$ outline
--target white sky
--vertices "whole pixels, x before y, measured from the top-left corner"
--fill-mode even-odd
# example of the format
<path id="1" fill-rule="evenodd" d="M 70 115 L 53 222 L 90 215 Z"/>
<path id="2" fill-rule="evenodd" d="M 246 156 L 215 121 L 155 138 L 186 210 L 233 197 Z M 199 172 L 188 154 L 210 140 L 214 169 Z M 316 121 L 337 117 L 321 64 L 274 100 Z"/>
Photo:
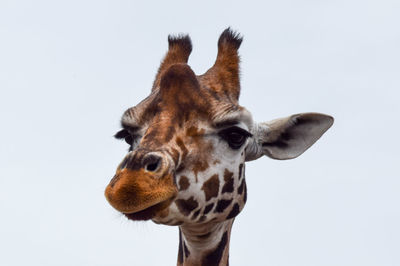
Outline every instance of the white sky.
<path id="1" fill-rule="evenodd" d="M 112 135 L 118 130 L 120 117 L 125 109 L 136 104 L 148 94 L 159 63 L 167 48 L 167 34 L 172 33 L 190 33 L 194 47 L 189 63 L 199 75 L 211 66 L 216 56 L 218 36 L 228 25 L 245 35 L 240 51 L 242 58 L 242 104 L 250 110 L 257 121 L 265 121 L 299 112 L 315 111 L 334 115 L 336 122 L 317 144 L 300 157 L 291 161 L 274 161 L 265 157 L 247 164 L 248 203 L 234 223 L 230 252 L 231 265 L 327 266 L 364 265 L 400 265 L 400 181 L 399 166 L 400 30 L 400 2 L 384 0 L 288 1 L 147 1 L 34 1 L 0 0 L 0 170 L 0 265 L 79 266 L 172 265 L 176 264 L 178 237 L 177 228 L 145 223 L 133 223 L 118 215 L 106 202 L 103 191 L 127 149 L 126 145 L 113 139 Z"/>

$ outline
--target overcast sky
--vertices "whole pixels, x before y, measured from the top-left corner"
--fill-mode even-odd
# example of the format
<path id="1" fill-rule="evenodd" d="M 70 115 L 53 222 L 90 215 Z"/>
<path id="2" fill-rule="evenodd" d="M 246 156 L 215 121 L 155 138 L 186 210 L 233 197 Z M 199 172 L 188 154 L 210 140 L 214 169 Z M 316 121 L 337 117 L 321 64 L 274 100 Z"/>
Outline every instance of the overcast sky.
<path id="1" fill-rule="evenodd" d="M 194 48 L 189 63 L 197 74 L 203 74 L 215 61 L 218 35 L 229 25 L 243 34 L 244 40 L 240 49 L 242 90 L 240 103 L 251 111 L 255 119 L 260 122 L 301 112 L 323 112 L 335 117 L 335 124 L 312 148 L 295 160 L 279 161 L 263 158 L 247 164 L 248 202 L 234 223 L 230 251 L 230 265 L 327 266 L 373 266 L 400 265 L 400 143 L 398 139 L 400 135 L 400 4 L 399 0 L 271 1 L 86 1 L 34 1 L 0 0 L 0 173 L 0 264 L 8 266 L 20 265 L 41 266 L 81 266 L 176 265 L 179 228 L 156 225 L 151 222 L 137 223 L 128 221 L 111 208 L 103 196 L 104 189 L 127 150 L 127 145 L 111 137 L 119 128 L 119 120 L 124 110 L 136 104 L 148 95 L 159 63 L 167 48 L 167 36 L 171 33 L 190 33 Z"/>

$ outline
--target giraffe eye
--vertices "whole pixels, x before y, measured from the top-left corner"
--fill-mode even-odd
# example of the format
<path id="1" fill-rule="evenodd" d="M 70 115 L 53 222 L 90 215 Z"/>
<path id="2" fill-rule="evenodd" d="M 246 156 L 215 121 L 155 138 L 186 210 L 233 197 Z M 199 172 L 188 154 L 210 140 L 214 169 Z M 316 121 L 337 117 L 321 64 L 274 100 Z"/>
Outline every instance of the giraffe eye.
<path id="1" fill-rule="evenodd" d="M 223 138 L 228 144 L 232 149 L 239 149 L 244 143 L 247 139 L 247 138 L 252 136 L 252 134 L 245 130 L 241 128 L 234 126 L 223 130 L 219 132 L 219 136 Z"/>
<path id="2" fill-rule="evenodd" d="M 130 145 L 132 145 L 133 141 L 133 137 L 131 135 L 127 135 L 129 136 L 124 137 L 125 142 Z"/>
<path id="3" fill-rule="evenodd" d="M 118 139 L 124 139 L 126 143 L 130 145 L 129 151 L 133 150 L 134 147 L 139 137 L 138 135 L 131 135 L 128 130 L 124 129 L 115 134 L 114 137 Z"/>

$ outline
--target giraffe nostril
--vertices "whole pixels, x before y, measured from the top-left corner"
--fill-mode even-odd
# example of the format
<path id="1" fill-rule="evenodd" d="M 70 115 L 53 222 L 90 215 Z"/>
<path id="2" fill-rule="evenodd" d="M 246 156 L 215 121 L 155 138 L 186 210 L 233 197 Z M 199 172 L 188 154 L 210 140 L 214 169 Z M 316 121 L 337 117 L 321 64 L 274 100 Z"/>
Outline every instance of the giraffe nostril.
<path id="1" fill-rule="evenodd" d="M 146 170 L 148 171 L 152 171 L 150 172 L 156 171 L 159 165 L 158 161 L 157 163 L 154 163 L 146 165 Z"/>
<path id="2" fill-rule="evenodd" d="M 146 171 L 153 172 L 157 171 L 160 167 L 161 163 L 161 158 L 155 155 L 148 155 L 150 156 L 146 156 L 143 160 L 143 164 Z"/>

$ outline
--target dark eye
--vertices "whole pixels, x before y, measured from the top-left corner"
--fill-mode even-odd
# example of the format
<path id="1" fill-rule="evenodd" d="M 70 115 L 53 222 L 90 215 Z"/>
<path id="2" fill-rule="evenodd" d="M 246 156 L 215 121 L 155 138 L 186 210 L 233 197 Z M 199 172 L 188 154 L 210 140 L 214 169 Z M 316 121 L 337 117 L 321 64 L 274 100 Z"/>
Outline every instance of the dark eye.
<path id="1" fill-rule="evenodd" d="M 139 136 L 135 135 L 131 135 L 128 131 L 128 130 L 123 129 L 115 134 L 114 137 L 118 139 L 124 139 L 126 143 L 130 145 L 131 146 L 129 150 L 132 150 L 135 143 L 135 142 Z"/>
<path id="2" fill-rule="evenodd" d="M 224 140 L 228 142 L 229 146 L 233 149 L 239 149 L 244 143 L 248 137 L 252 136 L 252 134 L 241 128 L 234 126 L 236 127 L 232 127 L 225 129 L 224 129 L 219 132 L 219 136 L 223 138 Z"/>
<path id="3" fill-rule="evenodd" d="M 130 135 L 128 135 L 124 137 L 125 142 L 130 145 L 134 144 L 133 143 L 133 137 Z"/>

